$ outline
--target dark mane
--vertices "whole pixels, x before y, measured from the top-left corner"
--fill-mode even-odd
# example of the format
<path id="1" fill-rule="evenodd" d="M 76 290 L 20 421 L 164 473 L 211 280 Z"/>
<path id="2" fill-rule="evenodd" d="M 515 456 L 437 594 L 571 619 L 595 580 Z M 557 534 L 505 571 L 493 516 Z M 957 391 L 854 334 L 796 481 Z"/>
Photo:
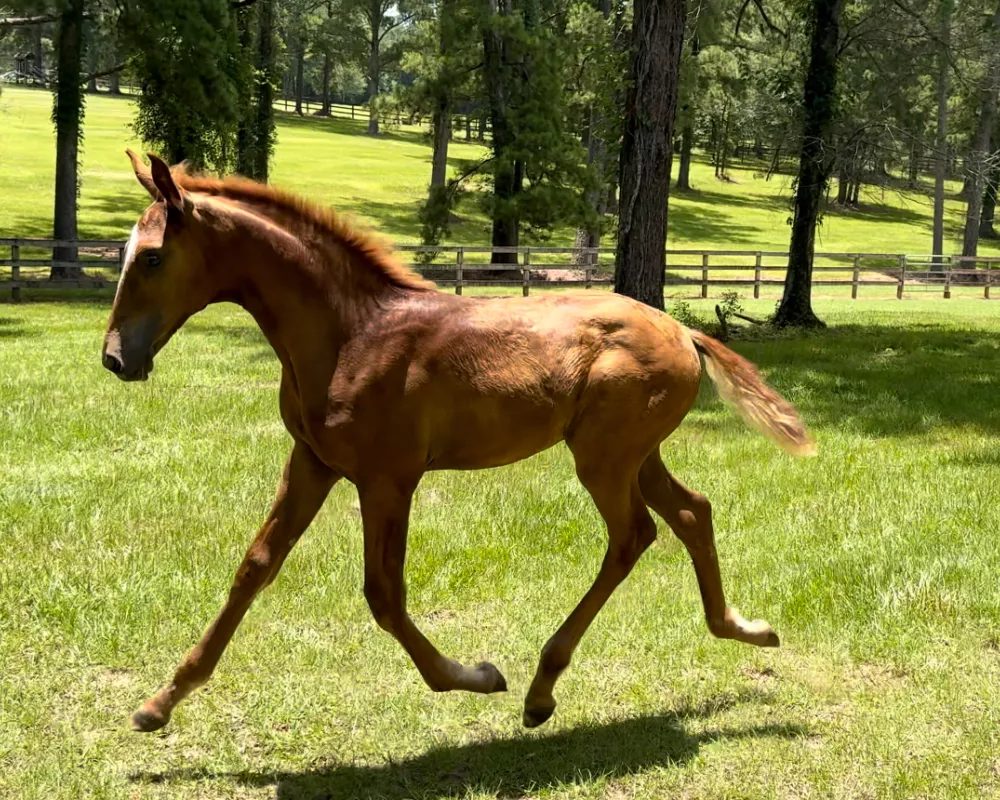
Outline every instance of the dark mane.
<path id="1" fill-rule="evenodd" d="M 390 284 L 402 288 L 422 290 L 433 289 L 434 285 L 400 262 L 392 251 L 378 242 L 372 234 L 358 229 L 331 209 L 322 207 L 302 197 L 278 188 L 237 177 L 221 179 L 190 173 L 182 165 L 171 170 L 175 181 L 183 190 L 216 196 L 267 208 L 299 221 L 303 226 L 328 234 L 383 276 Z"/>

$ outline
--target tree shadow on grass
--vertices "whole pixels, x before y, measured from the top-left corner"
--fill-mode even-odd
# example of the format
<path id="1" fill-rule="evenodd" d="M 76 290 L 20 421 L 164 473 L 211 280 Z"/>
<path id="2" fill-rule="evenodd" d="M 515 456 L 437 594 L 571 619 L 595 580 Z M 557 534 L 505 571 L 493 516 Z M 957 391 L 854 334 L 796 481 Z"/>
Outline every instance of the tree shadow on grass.
<path id="1" fill-rule="evenodd" d="M 82 227 L 80 238 L 108 239 L 125 241 L 150 202 L 149 196 L 140 189 L 123 195 L 102 195 L 83 198 L 80 205 L 80 217 L 91 221 Z M 106 233 L 94 235 L 94 229 L 98 227 Z"/>
<path id="2" fill-rule="evenodd" d="M 327 117 L 311 115 L 301 117 L 293 112 L 276 111 L 275 119 L 278 126 L 327 133 L 366 137 L 371 141 L 390 140 L 422 145 L 430 148 L 430 140 L 425 132 L 418 130 L 405 130 L 394 127 L 387 130 L 383 129 L 377 137 L 370 137 L 367 132 L 368 117 L 349 119 L 345 117 Z"/>
<path id="3" fill-rule="evenodd" d="M 37 336 L 37 332 L 31 331 L 23 325 L 24 320 L 0 317 L 0 340 L 6 340 L 26 337 L 29 336 Z"/>
<path id="4" fill-rule="evenodd" d="M 924 436 L 935 430 L 967 426 L 994 433 L 1000 430 L 1000 351 L 995 330 L 972 326 L 962 331 L 929 324 L 900 327 L 853 324 L 833 327 L 822 333 L 795 339 L 760 342 L 738 342 L 731 345 L 766 371 L 777 387 L 798 405 L 807 423 L 816 428 L 834 427 L 876 436 Z"/>
<path id="5" fill-rule="evenodd" d="M 735 192 L 722 192 L 699 188 L 688 190 L 681 190 L 671 189 L 671 198 L 682 199 L 688 203 L 719 207 L 748 207 L 771 210 L 790 211 L 789 197 L 777 194 L 771 195 L 755 193 L 745 194 L 739 194 Z M 685 206 L 681 205 L 670 209 L 670 222 L 672 226 L 674 214 Z"/>
<path id="6" fill-rule="evenodd" d="M 931 221 L 928 215 L 911 207 L 893 206 L 882 204 L 870 200 L 857 207 L 846 208 L 833 204 L 828 204 L 824 211 L 825 216 L 859 220 L 870 222 L 893 222 L 897 223 L 930 225 Z"/>
<path id="7" fill-rule="evenodd" d="M 768 724 L 736 729 L 717 729 L 695 734 L 688 733 L 682 724 L 685 718 L 715 713 L 703 707 L 580 727 L 548 736 L 524 735 L 508 739 L 495 739 L 468 744 L 439 746 L 415 757 L 386 764 L 366 765 L 339 762 L 302 771 L 244 772 L 225 774 L 188 770 L 132 775 L 133 782 L 156 783 L 226 778 L 246 787 L 275 787 L 275 796 L 281 800 L 376 797 L 385 800 L 407 800 L 411 798 L 452 798 L 477 793 L 495 794 L 499 798 L 515 798 L 569 785 L 586 785 L 599 778 L 613 780 L 645 772 L 655 767 L 684 764 L 696 757 L 702 744 L 723 740 L 753 739 L 773 737 L 796 738 L 809 734 L 801 726 Z"/>
<path id="8" fill-rule="evenodd" d="M 674 205 L 670 210 L 668 229 L 668 247 L 676 247 L 685 241 L 701 241 L 710 240 L 718 242 L 743 243 L 755 243 L 760 241 L 760 233 L 756 227 L 733 222 L 730 216 L 716 211 L 710 208 L 705 209 L 690 205 Z"/>

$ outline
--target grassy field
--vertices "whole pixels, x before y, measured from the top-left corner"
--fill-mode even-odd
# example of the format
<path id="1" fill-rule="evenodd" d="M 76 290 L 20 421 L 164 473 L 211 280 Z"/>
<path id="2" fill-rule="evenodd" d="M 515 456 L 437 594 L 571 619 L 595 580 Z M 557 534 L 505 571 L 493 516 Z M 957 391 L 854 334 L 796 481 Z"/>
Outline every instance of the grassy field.
<path id="1" fill-rule="evenodd" d="M 400 128 L 375 141 L 364 134 L 364 120 L 303 118 L 281 114 L 278 123 L 278 139 L 272 180 L 364 219 L 398 242 L 418 242 L 419 228 L 416 212 L 429 180 L 431 150 L 426 136 L 417 128 Z M 676 248 L 783 250 L 788 249 L 791 177 L 783 174 L 767 181 L 752 168 L 733 167 L 731 183 L 715 180 L 710 165 L 697 161 L 691 169 L 695 193 L 676 193 L 670 202 L 669 245 Z M 50 236 L 54 166 L 54 137 L 50 120 L 51 96 L 45 92 L 4 86 L 0 106 L 0 236 Z M 80 231 L 83 237 L 124 239 L 146 201 L 122 152 L 125 146 L 139 147 L 129 128 L 133 109 L 127 98 L 88 97 L 81 183 Z M 931 199 L 924 193 L 872 190 L 865 193 L 863 208 L 856 211 L 829 210 L 817 237 L 817 250 L 829 252 L 927 253 L 930 248 Z M 471 205 L 459 211 L 463 221 L 455 227 L 453 242 L 479 246 L 489 242 L 489 226 Z M 958 251 L 964 204 L 952 200 L 948 205 L 948 251 Z M 451 162 L 476 157 L 480 150 L 457 139 L 450 149 Z M 571 245 L 571 231 L 557 232 L 554 244 Z M 984 242 L 982 255 L 1000 253 L 1000 247 Z"/>
<path id="2" fill-rule="evenodd" d="M 494 660 L 510 681 L 506 696 L 432 695 L 396 643 L 373 624 L 361 592 L 361 531 L 353 488 L 340 484 L 276 581 L 251 610 L 212 682 L 178 709 L 162 736 L 128 732 L 128 714 L 163 681 L 220 607 L 243 549 L 265 514 L 290 442 L 277 416 L 277 364 L 247 316 L 230 306 L 215 307 L 192 320 L 161 355 L 150 383 L 124 386 L 102 370 L 98 360 L 106 303 L 0 305 L 0 763 L 0 797 L 23 798 L 561 798 L 1000 798 L 1000 513 L 996 500 L 1000 478 L 1000 322 L 989 303 L 818 303 L 831 328 L 823 335 L 738 344 L 800 409 L 818 437 L 819 458 L 795 462 L 743 427 L 706 389 L 694 412 L 662 449 L 669 467 L 712 499 L 727 591 L 744 613 L 768 618 L 783 638 L 780 651 L 762 651 L 711 639 L 702 622 L 697 585 L 686 553 L 666 529 L 595 623 L 557 690 L 557 716 L 535 733 L 520 728 L 521 703 L 541 645 L 588 587 L 604 553 L 603 529 L 563 446 L 502 471 L 430 474 L 415 500 L 408 571 L 411 611 L 444 652 L 465 661 Z"/>

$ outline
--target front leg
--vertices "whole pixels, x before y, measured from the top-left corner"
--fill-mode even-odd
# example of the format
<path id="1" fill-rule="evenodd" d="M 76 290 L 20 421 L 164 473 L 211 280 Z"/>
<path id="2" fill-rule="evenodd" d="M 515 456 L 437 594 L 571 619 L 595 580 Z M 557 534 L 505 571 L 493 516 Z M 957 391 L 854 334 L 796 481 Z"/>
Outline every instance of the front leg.
<path id="1" fill-rule="evenodd" d="M 496 667 L 486 661 L 470 668 L 442 655 L 414 624 L 406 611 L 404 569 L 408 523 L 413 487 L 402 488 L 390 481 L 380 480 L 358 486 L 364 528 L 365 594 L 377 624 L 396 638 L 407 652 L 428 686 L 435 691 L 463 690 L 481 693 L 507 691 L 505 679 Z"/>
<path id="2" fill-rule="evenodd" d="M 200 641 L 187 655 L 176 671 L 172 681 L 144 704 L 132 717 L 133 730 L 148 732 L 156 730 L 166 725 L 175 706 L 196 688 L 207 682 L 239 624 L 258 593 L 271 583 L 294 544 L 312 521 L 339 476 L 319 460 L 307 445 L 297 441 L 287 462 L 274 504 L 266 520 L 251 544 L 237 572 L 227 600 L 222 610 Z"/>

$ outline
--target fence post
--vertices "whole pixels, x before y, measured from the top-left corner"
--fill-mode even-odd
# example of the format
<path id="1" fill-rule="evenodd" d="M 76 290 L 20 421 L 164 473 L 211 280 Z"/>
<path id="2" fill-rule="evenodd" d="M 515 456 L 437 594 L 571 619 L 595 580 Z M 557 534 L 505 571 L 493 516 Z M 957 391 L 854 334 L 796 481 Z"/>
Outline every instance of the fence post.
<path id="1" fill-rule="evenodd" d="M 756 252 L 755 262 L 754 285 L 753 295 L 755 299 L 759 299 L 760 291 L 762 256 L 761 252 Z"/>
<path id="2" fill-rule="evenodd" d="M 125 248 L 121 247 L 119 250 L 118 268 L 118 272 L 119 280 L 124 268 L 124 260 Z"/>
<path id="3" fill-rule="evenodd" d="M 462 295 L 463 289 L 463 275 L 464 253 L 464 248 L 459 246 L 456 256 L 456 280 L 455 291 L 456 295 Z"/>
<path id="4" fill-rule="evenodd" d="M 945 282 L 943 295 L 944 299 L 951 299 L 951 286 L 952 270 L 955 256 L 950 256 L 948 259 L 948 263 L 947 270 L 945 274 Z"/>
<path id="5" fill-rule="evenodd" d="M 20 287 L 19 283 L 20 275 L 20 246 L 14 243 L 11 247 L 12 271 L 12 279 L 11 298 L 13 302 L 20 302 Z"/>
<path id="6" fill-rule="evenodd" d="M 851 293 L 851 300 L 857 300 L 860 268 L 860 254 L 855 254 L 853 264 L 853 271 Z"/>
<path id="7" fill-rule="evenodd" d="M 899 256 L 899 270 L 900 268 L 899 280 L 897 288 L 897 299 L 902 299 L 904 291 L 906 266 L 907 262 L 907 257 L 905 254 Z"/>
<path id="8" fill-rule="evenodd" d="M 701 297 L 706 299 L 708 296 L 708 277 L 709 255 L 708 253 L 703 253 L 702 258 L 702 274 Z"/>
<path id="9" fill-rule="evenodd" d="M 525 248 L 524 261 L 522 271 L 522 293 L 524 297 L 528 297 L 530 289 L 530 248 Z"/>
<path id="10" fill-rule="evenodd" d="M 585 289 L 592 289 L 592 283 L 593 269 L 589 262 L 585 270 Z"/>
<path id="11" fill-rule="evenodd" d="M 351 107 L 351 119 L 354 120 L 355 118 L 355 108 L 354 104 L 351 104 L 350 109 Z"/>
<path id="12" fill-rule="evenodd" d="M 992 264 L 989 260 L 985 262 L 986 274 L 986 279 L 984 289 L 984 299 L 990 299 L 990 295 L 991 273 Z"/>

